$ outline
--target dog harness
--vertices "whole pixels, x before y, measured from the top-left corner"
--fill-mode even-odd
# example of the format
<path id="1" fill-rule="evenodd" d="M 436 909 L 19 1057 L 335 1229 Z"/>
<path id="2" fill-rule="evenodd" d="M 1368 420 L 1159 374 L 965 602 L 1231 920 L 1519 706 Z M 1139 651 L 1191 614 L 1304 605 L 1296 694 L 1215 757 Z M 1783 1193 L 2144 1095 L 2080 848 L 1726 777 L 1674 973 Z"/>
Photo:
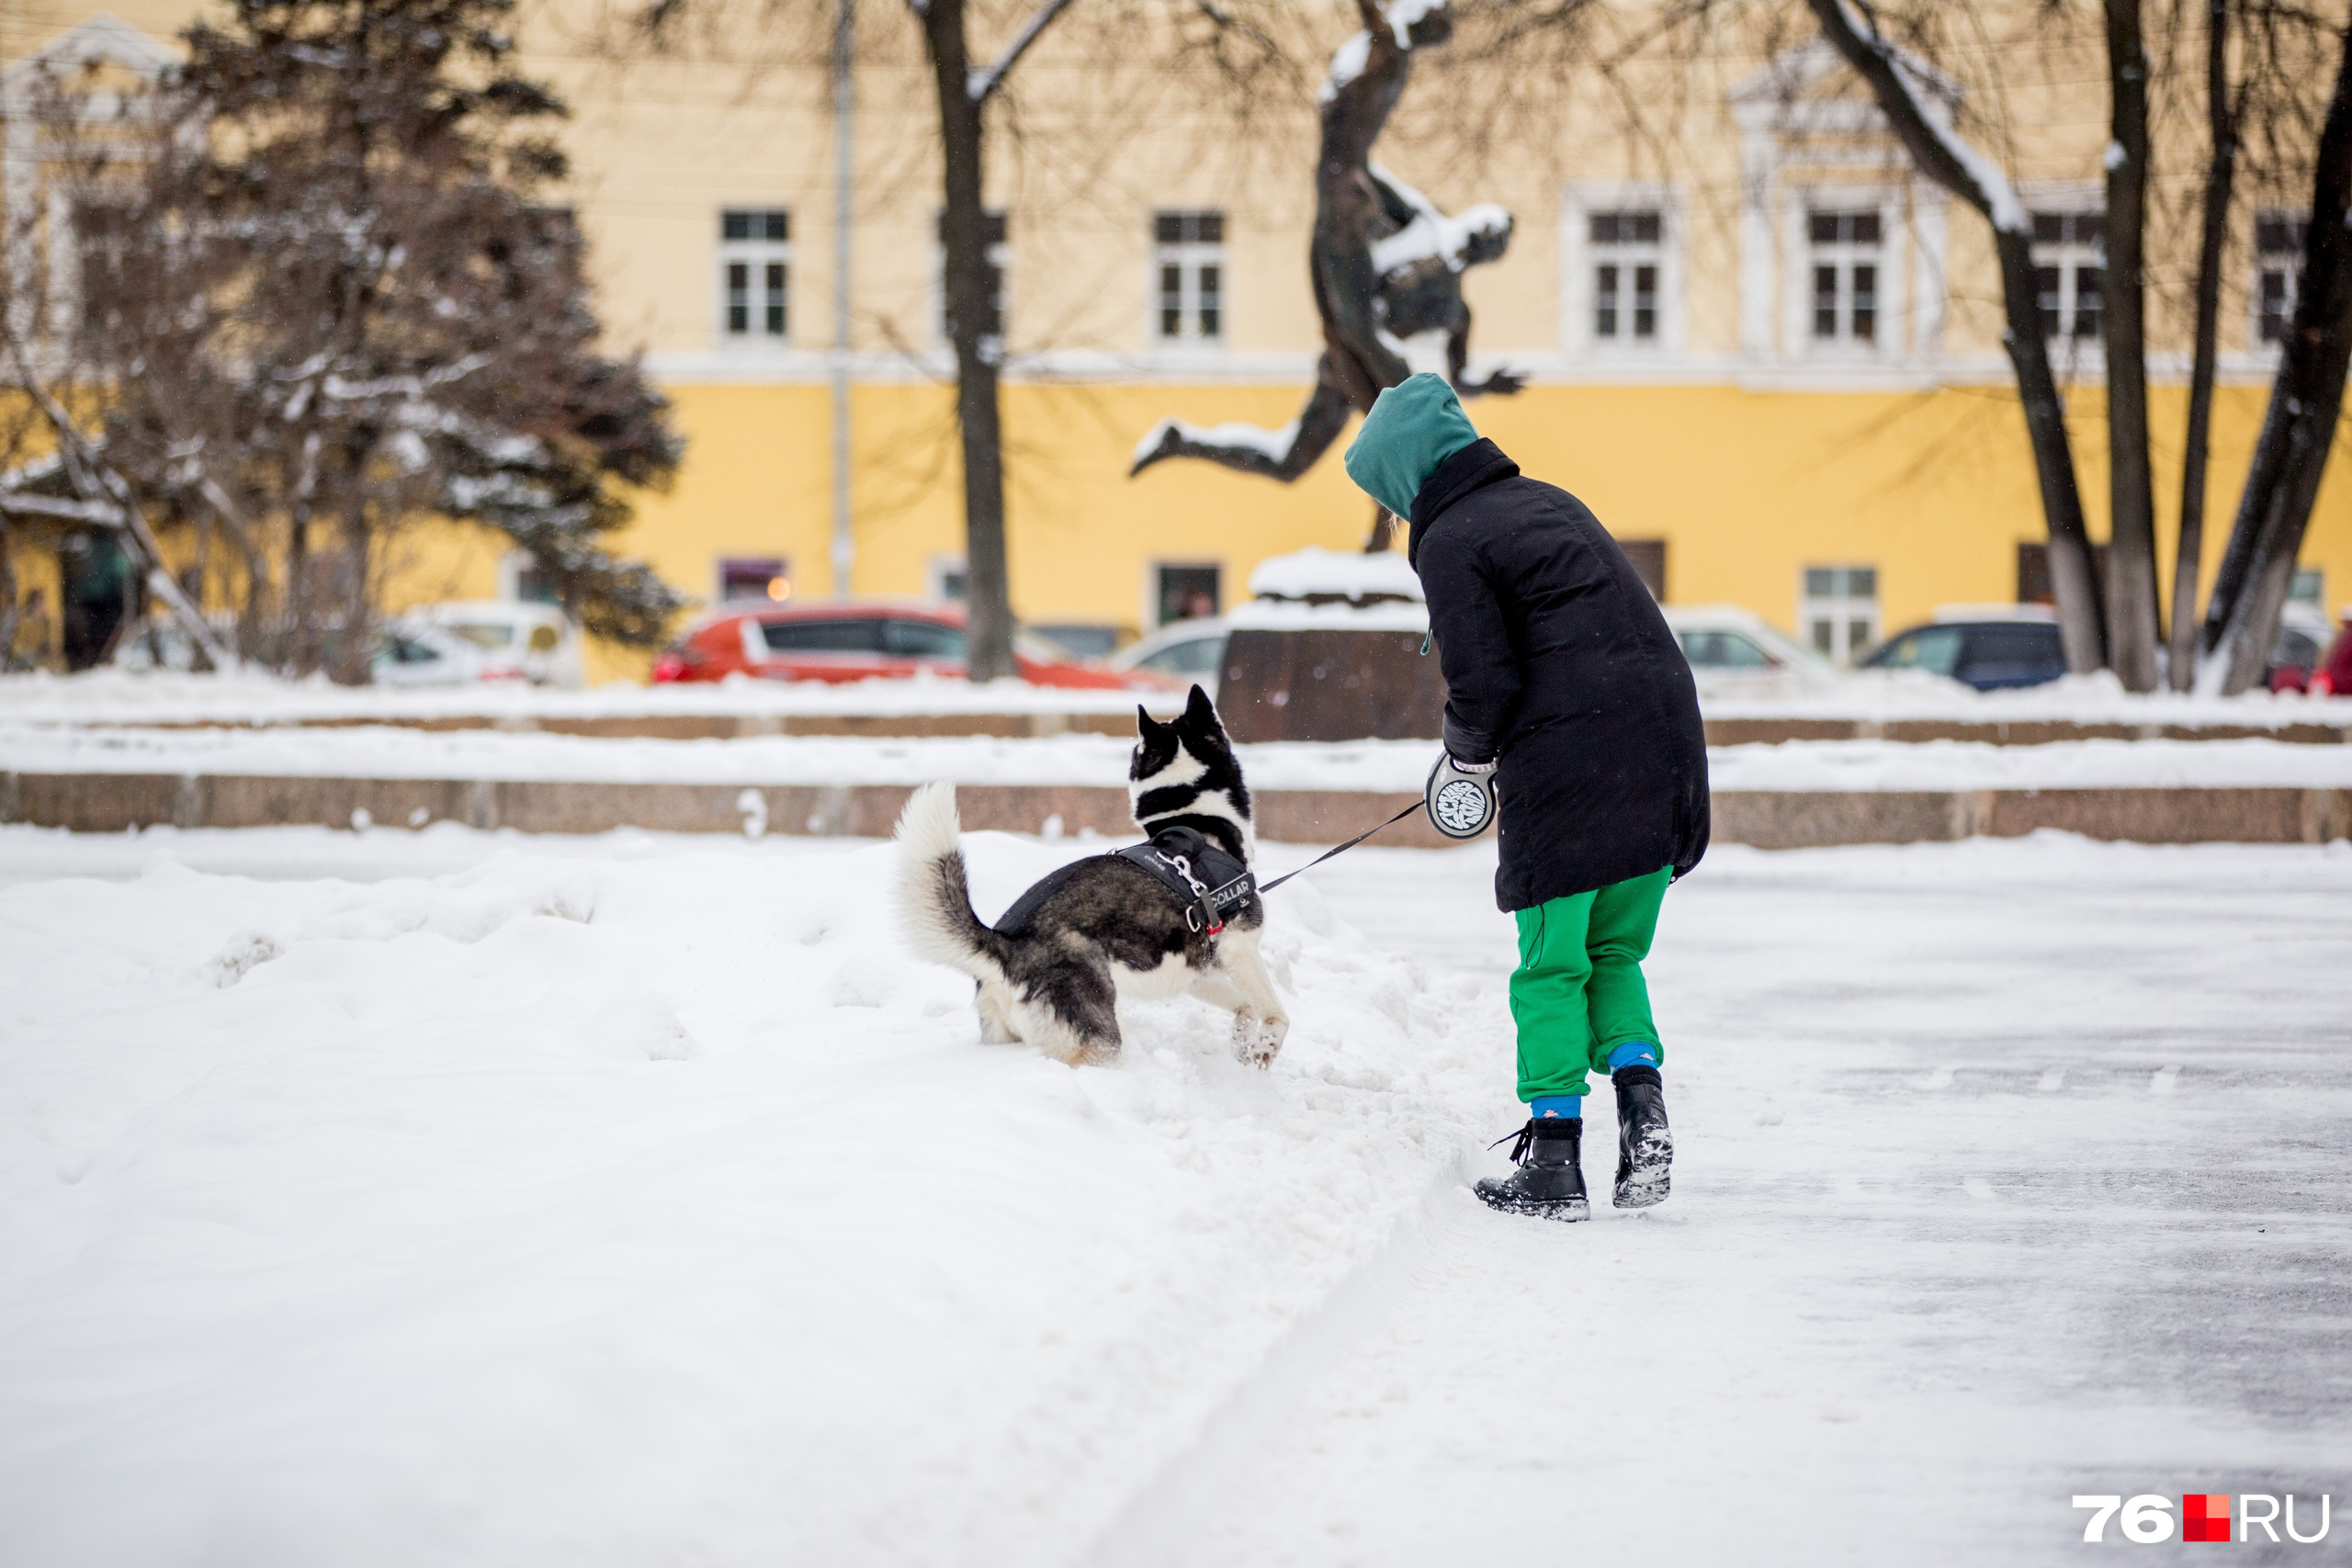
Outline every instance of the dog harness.
<path id="1" fill-rule="evenodd" d="M 1214 936 L 1221 932 L 1229 916 L 1246 904 L 1258 889 L 1249 867 L 1194 829 L 1172 826 L 1157 832 L 1149 841 L 1114 852 L 1114 855 L 1141 867 L 1187 901 L 1187 930 Z"/>

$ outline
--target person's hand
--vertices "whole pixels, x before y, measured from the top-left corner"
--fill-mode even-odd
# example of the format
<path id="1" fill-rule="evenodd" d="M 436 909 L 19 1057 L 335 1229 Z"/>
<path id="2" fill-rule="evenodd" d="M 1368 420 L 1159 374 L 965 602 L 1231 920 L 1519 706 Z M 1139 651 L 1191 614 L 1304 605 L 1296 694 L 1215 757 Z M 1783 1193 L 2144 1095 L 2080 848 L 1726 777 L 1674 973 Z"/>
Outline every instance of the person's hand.
<path id="1" fill-rule="evenodd" d="M 1425 786 L 1425 806 L 1430 818 L 1440 832 L 1452 839 L 1467 840 L 1480 835 L 1494 818 L 1496 804 L 1494 782 L 1497 762 L 1464 763 L 1442 751 Z"/>
<path id="2" fill-rule="evenodd" d="M 1509 398 L 1526 385 L 1526 377 L 1510 369 L 1498 369 L 1482 381 L 1464 381 L 1453 389 L 1464 398 Z"/>

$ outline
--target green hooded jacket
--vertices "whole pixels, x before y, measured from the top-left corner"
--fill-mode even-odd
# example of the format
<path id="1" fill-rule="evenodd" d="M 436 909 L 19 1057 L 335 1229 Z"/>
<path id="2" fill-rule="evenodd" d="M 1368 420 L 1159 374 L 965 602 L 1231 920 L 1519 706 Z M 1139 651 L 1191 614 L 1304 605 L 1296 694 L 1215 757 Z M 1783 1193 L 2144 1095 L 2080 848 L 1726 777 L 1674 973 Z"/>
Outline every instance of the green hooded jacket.
<path id="1" fill-rule="evenodd" d="M 1343 458 L 1344 468 L 1357 485 L 1397 517 L 1409 521 L 1413 504 L 1423 484 L 1444 460 L 1480 438 L 1445 378 L 1425 371 L 1381 392 Z"/>

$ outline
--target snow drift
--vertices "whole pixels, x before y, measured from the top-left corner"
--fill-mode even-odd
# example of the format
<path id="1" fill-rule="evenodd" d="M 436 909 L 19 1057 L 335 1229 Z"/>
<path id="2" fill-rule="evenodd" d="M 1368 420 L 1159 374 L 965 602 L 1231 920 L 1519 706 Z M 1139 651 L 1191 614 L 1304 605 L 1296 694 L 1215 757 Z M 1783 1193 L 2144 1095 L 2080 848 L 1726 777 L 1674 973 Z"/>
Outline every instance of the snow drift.
<path id="1" fill-rule="evenodd" d="M 0 1516 L 20 1568 L 94 1564 L 973 1563 L 1071 1558 L 1206 1416 L 1288 1323 L 1372 1253 L 1488 1123 L 1508 1122 L 1508 1025 L 1498 997 L 1370 951 L 1304 886 L 1284 893 L 1265 949 L 1299 1021 L 1271 1073 L 1234 1063 L 1224 1014 L 1185 999 L 1135 1010 L 1122 1066 L 1073 1072 L 1025 1048 L 979 1045 L 967 979 L 906 956 L 887 913 L 889 848 L 494 861 L 458 874 L 357 884 L 202 875 L 162 856 L 135 882 L 48 881 L 0 890 Z M 976 902 L 989 916 L 1073 850 L 984 833 L 967 840 Z"/>

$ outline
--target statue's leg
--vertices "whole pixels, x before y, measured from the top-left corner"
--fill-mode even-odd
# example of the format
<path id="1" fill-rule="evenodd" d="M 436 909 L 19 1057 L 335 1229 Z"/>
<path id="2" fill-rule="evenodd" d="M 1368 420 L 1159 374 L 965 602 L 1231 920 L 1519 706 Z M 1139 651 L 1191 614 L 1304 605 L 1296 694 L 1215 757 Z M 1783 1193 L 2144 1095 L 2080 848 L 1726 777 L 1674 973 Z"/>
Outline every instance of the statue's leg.
<path id="1" fill-rule="evenodd" d="M 1299 418 L 1283 429 L 1272 431 L 1238 423 L 1208 428 L 1176 420 L 1162 420 L 1137 447 L 1130 477 L 1165 459 L 1179 457 L 1201 458 L 1240 471 L 1290 482 L 1310 468 L 1335 441 L 1353 412 L 1328 351 L 1319 361 L 1317 385 Z"/>

